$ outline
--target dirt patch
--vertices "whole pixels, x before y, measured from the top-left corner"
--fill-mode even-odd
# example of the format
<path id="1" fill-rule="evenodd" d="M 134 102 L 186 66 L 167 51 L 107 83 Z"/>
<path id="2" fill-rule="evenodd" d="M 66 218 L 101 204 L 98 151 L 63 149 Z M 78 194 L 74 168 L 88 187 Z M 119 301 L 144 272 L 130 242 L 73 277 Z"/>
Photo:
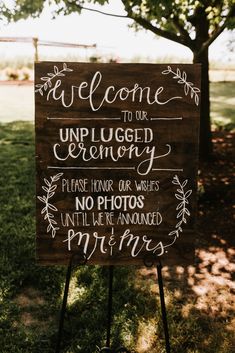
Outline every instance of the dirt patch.
<path id="1" fill-rule="evenodd" d="M 38 320 L 34 318 L 32 314 L 27 312 L 23 312 L 21 315 L 21 320 L 20 320 L 23 325 L 27 327 L 35 326 L 39 326 L 39 322 Z"/>
<path id="2" fill-rule="evenodd" d="M 26 287 L 28 288 L 24 288 L 20 294 L 16 297 L 15 301 L 20 307 L 25 308 L 32 306 L 44 305 L 45 303 L 45 301 L 40 292 L 41 291 L 39 291 L 32 287 Z"/>
<path id="3" fill-rule="evenodd" d="M 46 332 L 51 324 L 55 319 L 51 316 L 43 317 L 44 306 L 46 305 L 46 302 L 42 295 L 40 291 L 32 287 L 27 287 L 22 289 L 21 293 L 16 296 L 15 302 L 18 306 L 20 310 L 19 316 L 19 320 L 13 323 L 13 328 L 17 328 L 23 325 L 24 329 L 31 330 L 37 329 L 39 334 Z"/>

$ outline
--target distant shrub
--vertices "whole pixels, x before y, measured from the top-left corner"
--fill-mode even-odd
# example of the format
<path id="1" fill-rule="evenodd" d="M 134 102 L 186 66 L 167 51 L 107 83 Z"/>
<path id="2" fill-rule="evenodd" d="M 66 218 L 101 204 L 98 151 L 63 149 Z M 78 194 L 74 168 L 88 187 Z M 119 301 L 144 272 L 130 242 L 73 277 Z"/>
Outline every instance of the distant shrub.
<path id="1" fill-rule="evenodd" d="M 21 71 L 21 80 L 25 81 L 30 80 L 31 74 L 31 70 L 26 67 L 23 67 Z"/>
<path id="2" fill-rule="evenodd" d="M 96 63 L 101 62 L 101 57 L 95 56 L 91 56 L 89 59 L 90 62 L 92 63 Z"/>
<path id="3" fill-rule="evenodd" d="M 8 80 L 18 80 L 19 78 L 19 73 L 17 69 L 7 68 L 6 72 L 6 76 Z"/>

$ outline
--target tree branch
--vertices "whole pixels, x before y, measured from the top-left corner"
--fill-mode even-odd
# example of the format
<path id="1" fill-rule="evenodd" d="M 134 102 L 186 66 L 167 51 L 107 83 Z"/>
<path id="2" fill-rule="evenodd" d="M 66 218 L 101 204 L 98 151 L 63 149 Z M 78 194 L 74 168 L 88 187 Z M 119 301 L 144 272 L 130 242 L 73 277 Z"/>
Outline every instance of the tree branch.
<path id="1" fill-rule="evenodd" d="M 210 5 L 210 1 L 205 0 L 201 0 L 201 2 L 204 6 L 205 7 L 211 6 Z"/>
<path id="2" fill-rule="evenodd" d="M 181 36 L 177 36 L 175 33 L 164 30 L 161 29 L 151 24 L 151 22 L 147 21 L 147 20 L 140 16 L 138 16 L 132 13 L 128 12 L 128 17 L 132 19 L 144 28 L 151 31 L 155 34 L 164 38 L 178 43 L 183 45 L 188 46 L 188 42 Z"/>
<path id="3" fill-rule="evenodd" d="M 173 23 L 175 27 L 180 33 L 185 43 L 187 43 L 187 46 L 192 49 L 193 42 L 192 41 L 189 35 L 188 31 L 186 31 L 182 25 L 180 23 L 178 16 L 174 16 L 173 19 Z"/>
<path id="4" fill-rule="evenodd" d="M 103 11 L 88 7 L 83 6 L 76 3 L 77 7 L 82 10 L 86 10 L 98 13 L 109 16 L 128 19 L 129 18 L 133 20 L 139 24 L 146 29 L 151 31 L 155 34 L 169 40 L 171 40 L 180 44 L 184 45 L 188 47 L 190 43 L 188 39 L 178 36 L 172 32 L 166 31 L 161 29 L 154 26 L 148 21 L 140 16 L 135 15 L 134 13 L 129 11 L 126 8 L 127 14 L 128 15 L 120 15 L 108 13 Z M 184 29 L 185 33 L 187 33 Z M 181 30 L 182 32 L 182 27 Z"/>
<path id="5" fill-rule="evenodd" d="M 96 9 L 83 6 L 76 3 L 76 5 L 79 9 L 83 10 L 87 10 L 89 11 L 98 13 L 103 15 L 115 17 L 122 18 L 128 18 L 128 16 L 126 15 L 121 15 L 109 13 L 99 10 Z"/>
<path id="6" fill-rule="evenodd" d="M 203 44 L 201 48 L 200 53 L 207 49 L 217 38 L 225 29 L 227 25 L 229 20 L 235 16 L 235 5 L 233 6 L 232 6 L 228 14 L 225 19 L 223 24 L 214 31 L 207 41 Z"/>

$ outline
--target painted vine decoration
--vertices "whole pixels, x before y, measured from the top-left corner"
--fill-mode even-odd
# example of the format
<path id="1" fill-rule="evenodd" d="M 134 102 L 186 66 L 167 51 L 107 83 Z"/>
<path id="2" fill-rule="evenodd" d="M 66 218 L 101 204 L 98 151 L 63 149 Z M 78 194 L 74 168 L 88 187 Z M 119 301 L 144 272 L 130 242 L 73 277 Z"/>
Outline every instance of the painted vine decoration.
<path id="1" fill-rule="evenodd" d="M 179 221 L 176 225 L 174 230 L 167 234 L 173 238 L 170 243 L 163 245 L 164 251 L 165 254 L 169 251 L 167 249 L 172 246 L 183 231 L 182 225 L 187 223 L 187 217 L 191 216 L 190 215 L 190 212 L 186 205 L 190 204 L 189 203 L 189 198 L 192 193 L 192 189 L 186 190 L 185 191 L 186 184 L 187 186 L 188 181 L 187 179 L 182 182 L 180 182 L 179 178 L 176 174 L 172 179 L 172 183 L 178 186 L 177 191 L 175 194 L 176 199 L 180 201 L 176 207 L 177 212 L 176 219 Z M 157 258 L 153 255 L 147 255 L 144 259 L 144 263 L 148 266 L 152 266 Z"/>
<path id="2" fill-rule="evenodd" d="M 181 202 L 177 205 L 176 209 L 178 212 L 176 217 L 178 221 L 176 225 L 174 230 L 169 233 L 170 236 L 175 236 L 175 239 L 179 237 L 181 232 L 183 232 L 182 225 L 187 223 L 187 217 L 191 216 L 190 215 L 190 212 L 188 208 L 187 209 L 187 204 L 189 204 L 189 200 L 188 199 L 192 193 L 192 190 L 190 189 L 186 191 L 185 188 L 188 182 L 187 178 L 186 180 L 185 180 L 181 183 L 178 176 L 176 175 L 175 175 L 172 181 L 172 183 L 178 186 L 177 193 L 175 193 L 175 198 Z"/>
<path id="3" fill-rule="evenodd" d="M 45 207 L 42 209 L 41 214 L 44 215 L 44 220 L 47 220 L 48 224 L 47 229 L 47 233 L 51 232 L 52 238 L 54 238 L 56 234 L 56 232 L 60 229 L 57 225 L 57 223 L 54 218 L 54 213 L 53 215 L 52 211 L 56 212 L 59 210 L 48 200 L 53 197 L 57 188 L 57 185 L 55 184 L 60 178 L 63 174 L 64 173 L 59 173 L 54 176 L 51 176 L 49 180 L 45 178 L 44 177 L 44 181 L 45 185 L 41 187 L 46 193 L 46 195 L 41 196 L 37 196 L 38 199 L 45 204 Z"/>
<path id="4" fill-rule="evenodd" d="M 46 92 L 48 88 L 51 88 L 52 86 L 52 80 L 57 77 L 63 77 L 65 76 L 65 72 L 71 72 L 74 70 L 69 68 L 68 67 L 66 63 L 63 63 L 63 67 L 60 71 L 59 69 L 55 64 L 54 68 L 54 72 L 52 73 L 47 73 L 47 76 L 41 77 L 40 79 L 45 83 L 36 84 L 35 86 L 36 88 L 35 93 L 40 93 L 41 96 L 43 96 L 44 92 Z"/>
<path id="5" fill-rule="evenodd" d="M 170 65 L 169 67 L 168 65 L 167 70 L 162 71 L 162 74 L 166 75 L 169 74 L 174 74 L 173 79 L 179 80 L 177 82 L 184 85 L 184 92 L 186 96 L 190 93 L 190 96 L 192 100 L 194 98 L 195 103 L 198 107 L 199 103 L 199 97 L 198 93 L 200 92 L 200 89 L 197 87 L 191 82 L 187 81 L 187 75 L 185 71 L 181 71 L 178 67 L 175 73 L 174 71 L 173 71 Z"/>

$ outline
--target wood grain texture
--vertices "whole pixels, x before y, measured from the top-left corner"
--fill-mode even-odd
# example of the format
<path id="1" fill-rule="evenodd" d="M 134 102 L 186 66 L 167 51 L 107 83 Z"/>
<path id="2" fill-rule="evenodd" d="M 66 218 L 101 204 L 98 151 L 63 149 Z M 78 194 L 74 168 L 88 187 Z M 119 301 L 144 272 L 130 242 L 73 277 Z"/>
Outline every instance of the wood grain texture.
<path id="1" fill-rule="evenodd" d="M 37 228 L 36 245 L 36 257 L 40 264 L 67 264 L 73 254 L 82 254 L 85 250 L 89 264 L 141 264 L 146 257 L 161 256 L 165 264 L 185 264 L 193 261 L 196 213 L 196 185 L 198 150 L 198 139 L 200 108 L 200 65 L 172 64 L 101 64 L 50 62 L 42 62 L 35 65 L 35 106 L 36 154 L 36 224 Z"/>

